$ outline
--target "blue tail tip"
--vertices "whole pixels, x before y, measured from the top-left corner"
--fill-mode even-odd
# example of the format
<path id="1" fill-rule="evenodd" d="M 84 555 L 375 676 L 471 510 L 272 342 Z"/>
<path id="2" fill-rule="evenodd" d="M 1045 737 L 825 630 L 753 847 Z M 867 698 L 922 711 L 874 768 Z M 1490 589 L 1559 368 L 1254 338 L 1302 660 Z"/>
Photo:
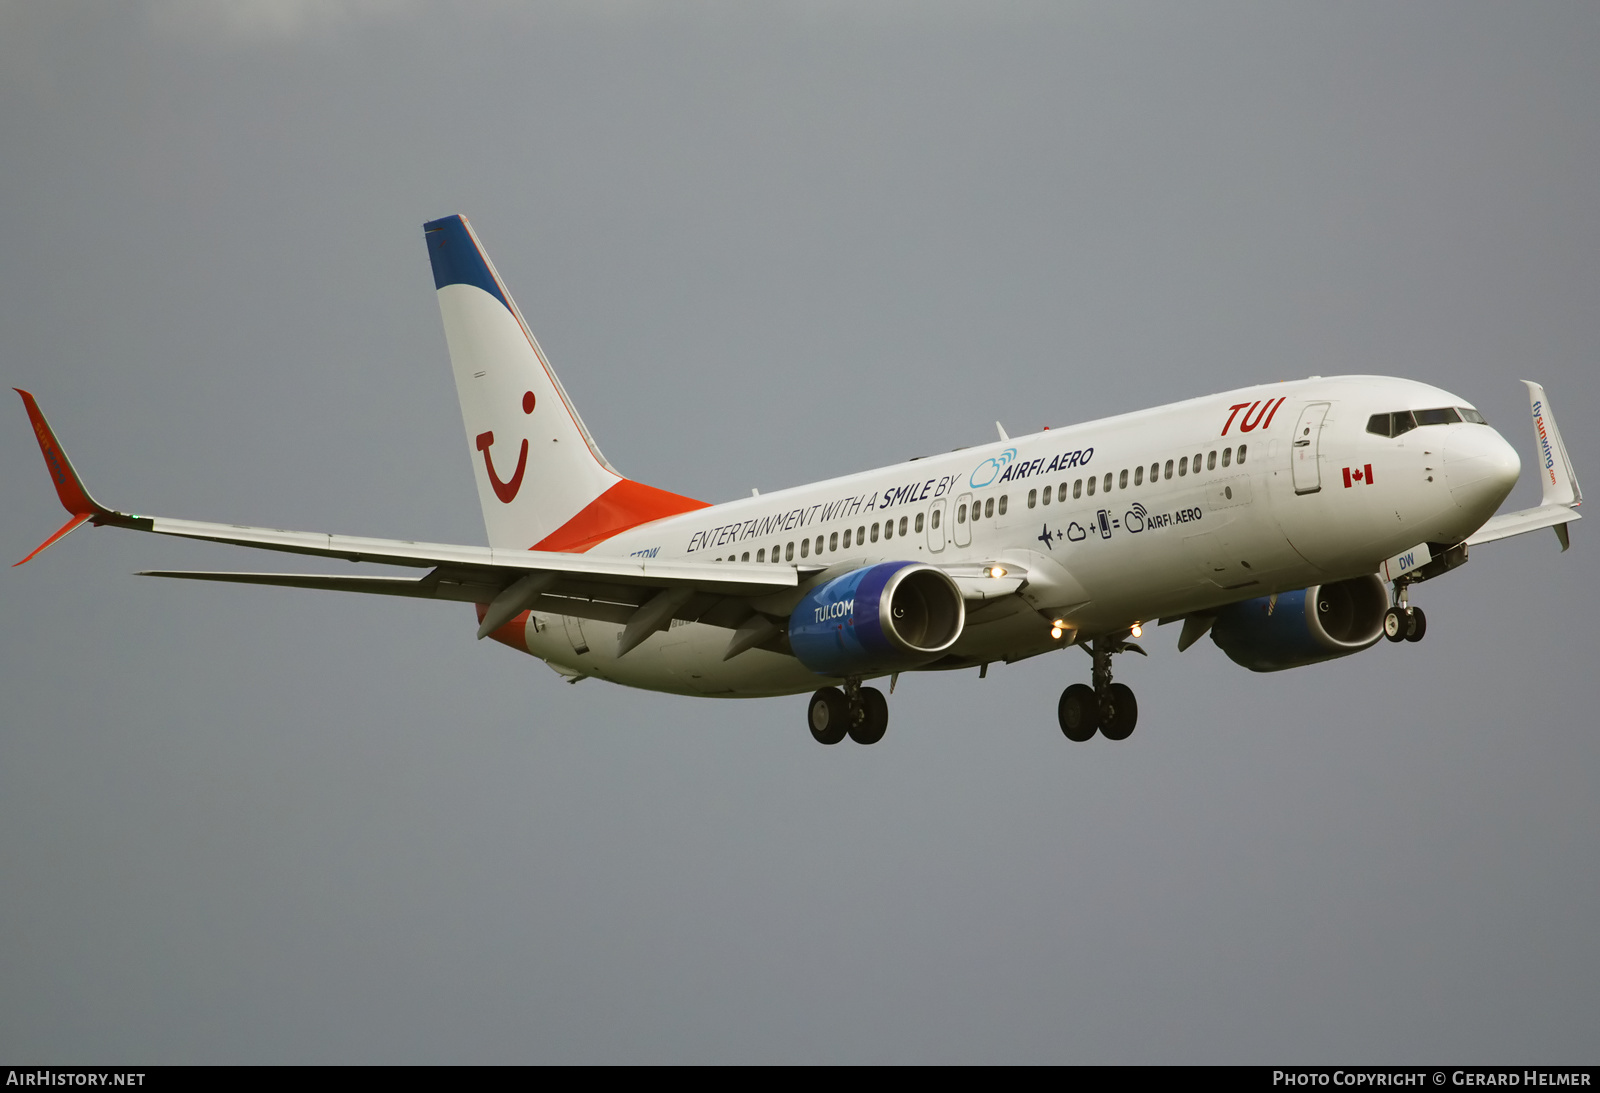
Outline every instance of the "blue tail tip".
<path id="1" fill-rule="evenodd" d="M 458 214 L 424 223 L 423 228 L 436 288 L 441 289 L 448 285 L 465 284 L 480 288 L 509 308 L 509 303 L 464 217 Z"/>

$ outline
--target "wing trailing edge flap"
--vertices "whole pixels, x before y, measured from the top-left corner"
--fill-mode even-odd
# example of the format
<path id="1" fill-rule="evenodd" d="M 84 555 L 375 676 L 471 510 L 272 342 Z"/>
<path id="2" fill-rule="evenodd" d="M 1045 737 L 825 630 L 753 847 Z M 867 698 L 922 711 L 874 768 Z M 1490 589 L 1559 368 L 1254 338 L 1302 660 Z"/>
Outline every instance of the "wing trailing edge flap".
<path id="1" fill-rule="evenodd" d="M 672 610 L 662 615 L 658 606 L 648 629 L 638 623 L 638 638 L 621 651 L 625 652 L 657 630 L 666 630 L 674 619 L 736 629 L 749 618 L 764 618 L 753 612 L 748 599 L 682 585 L 658 590 L 647 586 L 606 585 L 602 582 L 562 581 L 559 573 L 531 573 L 502 586 L 492 573 L 464 574 L 441 567 L 421 578 L 252 572 L 187 571 L 143 571 L 137 575 L 178 579 L 385 595 L 490 605 L 480 626 L 480 634 L 488 634 L 523 611 L 575 617 L 629 626 L 646 606 L 657 601 Z"/>

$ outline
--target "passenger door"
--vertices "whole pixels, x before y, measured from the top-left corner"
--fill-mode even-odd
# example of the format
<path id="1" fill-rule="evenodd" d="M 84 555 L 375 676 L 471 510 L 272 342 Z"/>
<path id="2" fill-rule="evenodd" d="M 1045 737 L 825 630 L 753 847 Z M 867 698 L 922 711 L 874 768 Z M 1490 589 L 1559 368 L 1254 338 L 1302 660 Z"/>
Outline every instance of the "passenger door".
<path id="1" fill-rule="evenodd" d="M 1331 404 L 1326 402 L 1310 403 L 1301 412 L 1291 441 L 1290 454 L 1294 489 L 1297 496 L 1321 491 L 1319 452 L 1320 432 Z"/>

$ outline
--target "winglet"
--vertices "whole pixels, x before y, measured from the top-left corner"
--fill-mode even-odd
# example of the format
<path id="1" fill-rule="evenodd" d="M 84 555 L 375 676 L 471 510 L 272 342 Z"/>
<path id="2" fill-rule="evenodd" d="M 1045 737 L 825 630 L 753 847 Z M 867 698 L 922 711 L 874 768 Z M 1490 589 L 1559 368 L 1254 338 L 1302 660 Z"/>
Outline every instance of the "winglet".
<path id="1" fill-rule="evenodd" d="M 1542 385 L 1524 380 L 1524 384 L 1528 387 L 1543 494 L 1543 504 L 1576 507 L 1582 504 L 1581 490 Z"/>
<path id="2" fill-rule="evenodd" d="M 117 515 L 94 500 L 85 487 L 31 393 L 14 388 L 21 397 L 32 424 L 43 456 L 62 505 L 73 518 L 13 568 L 24 563 L 90 519 L 113 517 Z"/>

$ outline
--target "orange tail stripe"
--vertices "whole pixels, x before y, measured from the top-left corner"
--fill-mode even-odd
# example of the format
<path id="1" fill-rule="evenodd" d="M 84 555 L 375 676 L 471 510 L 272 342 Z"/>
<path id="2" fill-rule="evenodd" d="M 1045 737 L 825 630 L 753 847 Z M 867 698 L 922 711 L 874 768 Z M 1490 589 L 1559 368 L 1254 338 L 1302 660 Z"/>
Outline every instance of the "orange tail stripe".
<path id="1" fill-rule="evenodd" d="M 708 507 L 709 503 L 692 499 L 623 478 L 560 527 L 529 549 L 542 551 L 583 552 L 624 531 L 655 520 Z"/>

